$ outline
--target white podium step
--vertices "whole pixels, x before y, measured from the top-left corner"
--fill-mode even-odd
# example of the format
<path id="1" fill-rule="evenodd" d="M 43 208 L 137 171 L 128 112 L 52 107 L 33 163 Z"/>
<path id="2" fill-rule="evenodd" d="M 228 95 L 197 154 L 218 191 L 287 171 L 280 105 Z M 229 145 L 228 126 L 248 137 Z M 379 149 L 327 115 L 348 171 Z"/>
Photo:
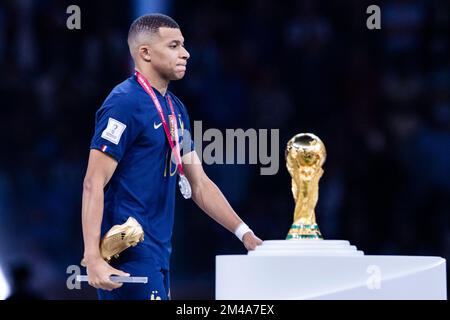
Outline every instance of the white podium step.
<path id="1" fill-rule="evenodd" d="M 335 240 L 276 240 L 274 241 L 264 241 L 263 245 L 245 255 L 230 255 L 216 256 L 216 299 L 221 300 L 233 299 L 248 300 L 265 299 L 269 300 L 310 299 L 362 300 L 377 299 L 399 299 L 403 300 L 418 299 L 446 299 L 446 260 L 438 257 L 404 256 L 366 256 L 347 241 Z"/>
<path id="2" fill-rule="evenodd" d="M 358 251 L 355 246 L 351 246 L 349 242 L 344 240 L 312 240 L 306 239 L 304 240 L 276 240 L 264 241 L 263 245 L 257 247 L 254 251 L 250 251 L 247 255 L 262 256 L 281 256 L 279 255 L 298 256 L 360 256 L 365 254 L 361 251 Z"/>

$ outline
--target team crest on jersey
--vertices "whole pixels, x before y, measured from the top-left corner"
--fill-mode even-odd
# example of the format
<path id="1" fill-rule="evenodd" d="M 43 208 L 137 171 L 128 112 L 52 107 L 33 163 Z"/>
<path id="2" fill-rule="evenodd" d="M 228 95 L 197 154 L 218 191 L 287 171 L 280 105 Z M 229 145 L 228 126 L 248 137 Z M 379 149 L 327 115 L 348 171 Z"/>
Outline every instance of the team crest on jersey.
<path id="1" fill-rule="evenodd" d="M 118 145 L 119 142 L 123 133 L 126 128 L 126 125 L 119 121 L 110 117 L 108 120 L 108 124 L 107 126 L 102 133 L 101 137 L 117 145 Z"/>
<path id="2" fill-rule="evenodd" d="M 170 133 L 173 141 L 175 141 L 175 128 L 174 117 L 172 115 L 168 115 L 169 119 Z"/>
<path id="3" fill-rule="evenodd" d="M 175 121 L 174 117 L 172 115 L 168 115 L 169 119 L 170 133 L 173 141 L 175 141 L 175 125 L 174 121 Z M 179 136 L 183 136 L 184 134 L 184 124 L 181 117 L 181 114 L 178 114 L 178 118 L 180 126 Z"/>

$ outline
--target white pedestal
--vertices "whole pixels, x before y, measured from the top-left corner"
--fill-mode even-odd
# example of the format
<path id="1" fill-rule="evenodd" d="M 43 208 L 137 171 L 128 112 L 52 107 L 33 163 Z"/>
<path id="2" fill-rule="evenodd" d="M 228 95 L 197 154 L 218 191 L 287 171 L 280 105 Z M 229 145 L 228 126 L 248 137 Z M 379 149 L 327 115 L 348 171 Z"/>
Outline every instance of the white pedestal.
<path id="1" fill-rule="evenodd" d="M 252 300 L 266 299 L 270 300 L 309 299 L 363 300 L 374 299 L 399 299 L 403 300 L 418 299 L 446 299 L 446 260 L 440 257 L 404 256 L 366 256 L 346 241 L 332 240 L 277 240 L 266 241 L 254 251 L 250 251 L 248 255 L 230 255 L 216 256 L 216 299 L 221 300 L 231 299 Z"/>

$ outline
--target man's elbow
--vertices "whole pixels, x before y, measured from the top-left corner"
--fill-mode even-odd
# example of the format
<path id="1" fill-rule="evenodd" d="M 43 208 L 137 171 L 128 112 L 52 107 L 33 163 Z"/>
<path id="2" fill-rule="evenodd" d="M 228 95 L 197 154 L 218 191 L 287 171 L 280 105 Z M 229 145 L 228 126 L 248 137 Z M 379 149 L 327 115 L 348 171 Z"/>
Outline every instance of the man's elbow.
<path id="1" fill-rule="evenodd" d="M 206 174 L 202 174 L 202 175 L 195 184 L 193 184 L 192 188 L 192 192 L 193 200 L 198 199 L 203 192 L 208 189 L 208 182 L 210 181 Z"/>
<path id="2" fill-rule="evenodd" d="M 86 177 L 83 182 L 83 193 L 90 193 L 92 191 L 93 187 L 93 183 L 92 179 L 91 179 L 87 177 Z"/>
<path id="3" fill-rule="evenodd" d="M 94 177 L 88 176 L 86 176 L 83 182 L 83 192 L 86 193 L 91 193 L 95 190 L 99 188 L 103 188 L 104 187 L 102 181 L 99 179 Z"/>

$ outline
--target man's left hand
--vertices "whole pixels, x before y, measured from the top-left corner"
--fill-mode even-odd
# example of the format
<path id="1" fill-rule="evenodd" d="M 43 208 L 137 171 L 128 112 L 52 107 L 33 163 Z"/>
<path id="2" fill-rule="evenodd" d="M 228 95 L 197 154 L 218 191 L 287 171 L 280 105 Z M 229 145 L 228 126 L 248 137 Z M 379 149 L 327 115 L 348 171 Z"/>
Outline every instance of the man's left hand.
<path id="1" fill-rule="evenodd" d="M 255 235 L 254 234 L 252 231 L 248 231 L 250 232 L 245 233 L 242 240 L 243 240 L 243 243 L 247 250 L 253 250 L 257 247 L 255 246 L 261 245 L 263 241 Z"/>

